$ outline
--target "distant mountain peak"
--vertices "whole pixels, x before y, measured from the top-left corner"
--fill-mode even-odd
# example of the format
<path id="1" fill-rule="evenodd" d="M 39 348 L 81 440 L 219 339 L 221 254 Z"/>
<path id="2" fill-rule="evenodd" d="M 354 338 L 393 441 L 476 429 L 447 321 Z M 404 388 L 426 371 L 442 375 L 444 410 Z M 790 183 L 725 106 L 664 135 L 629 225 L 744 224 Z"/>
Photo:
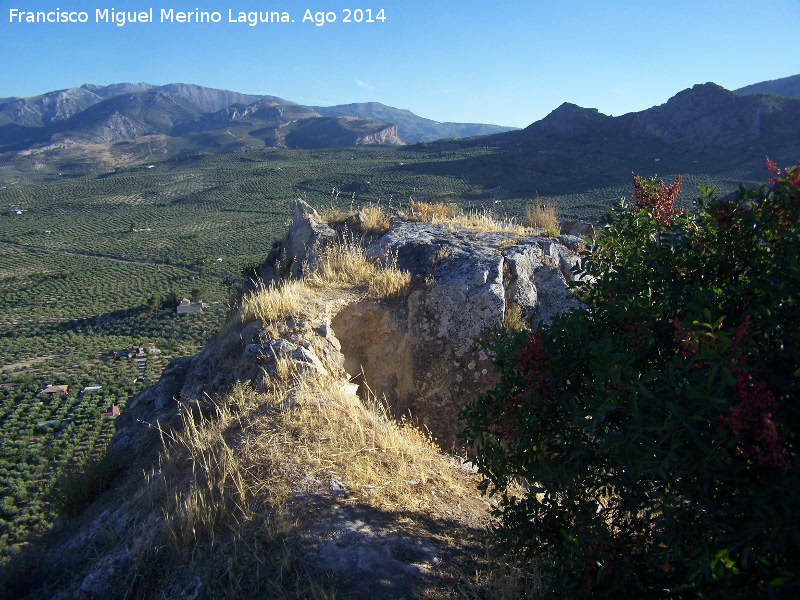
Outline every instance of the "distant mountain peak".
<path id="1" fill-rule="evenodd" d="M 154 85 L 144 82 L 135 83 L 123 82 L 104 86 L 90 83 L 86 83 L 80 86 L 81 89 L 88 91 L 102 98 L 106 99 L 125 94 L 142 92 L 147 91 L 155 87 Z"/>
<path id="2" fill-rule="evenodd" d="M 684 102 L 708 101 L 711 100 L 721 102 L 733 100 L 736 96 L 733 92 L 713 82 L 709 82 L 702 84 L 697 84 L 679 92 L 668 100 L 666 104 L 676 104 Z"/>
<path id="3" fill-rule="evenodd" d="M 789 98 L 777 103 L 767 97 L 741 96 L 715 83 L 697 84 L 680 92 L 663 104 L 632 115 L 631 135 L 636 137 L 649 136 L 658 138 L 668 144 L 681 144 L 688 148 L 720 148 L 740 144 L 751 143 L 761 138 L 763 119 L 776 112 L 782 111 L 784 103 L 789 113 L 797 109 Z"/>
<path id="4" fill-rule="evenodd" d="M 599 112 L 597 108 L 584 108 L 572 103 L 564 102 L 543 119 L 531 125 L 529 129 L 541 131 L 547 133 L 569 137 L 586 134 L 608 122 L 612 117 Z"/>

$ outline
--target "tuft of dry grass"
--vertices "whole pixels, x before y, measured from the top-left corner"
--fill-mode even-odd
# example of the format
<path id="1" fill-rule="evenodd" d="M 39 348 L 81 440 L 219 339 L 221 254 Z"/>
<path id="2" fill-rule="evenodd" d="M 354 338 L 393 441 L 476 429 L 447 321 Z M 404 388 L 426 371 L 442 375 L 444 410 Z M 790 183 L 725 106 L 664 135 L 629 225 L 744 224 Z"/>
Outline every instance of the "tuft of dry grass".
<path id="1" fill-rule="evenodd" d="M 378 269 L 374 277 L 369 282 L 369 293 L 372 297 L 379 298 L 395 298 L 405 296 L 408 294 L 411 282 L 411 274 L 407 271 L 402 271 L 395 266 L 391 266 Z"/>
<path id="2" fill-rule="evenodd" d="M 514 219 L 507 219 L 497 218 L 490 210 L 463 212 L 455 205 L 446 205 L 442 203 L 430 204 L 410 199 L 413 219 L 434 224 L 442 224 L 461 227 L 480 231 L 510 233 L 521 235 L 527 233 L 524 227 L 515 222 Z"/>
<path id="3" fill-rule="evenodd" d="M 257 282 L 256 289 L 248 293 L 243 297 L 239 308 L 232 320 L 225 329 L 237 323 L 243 324 L 259 319 L 264 323 L 272 323 L 280 320 L 299 315 L 304 297 L 308 291 L 308 284 L 303 280 L 283 280 L 266 286 L 261 281 Z"/>
<path id="4" fill-rule="evenodd" d="M 558 235 L 560 231 L 558 219 L 554 205 L 546 204 L 534 204 L 526 207 L 526 216 L 524 221 L 524 225 L 531 228 L 537 228 L 545 230 L 546 235 L 553 237 Z"/>
<path id="5" fill-rule="evenodd" d="M 268 286 L 258 282 L 256 289 L 244 296 L 235 315 L 223 328 L 223 333 L 236 324 L 245 324 L 259 319 L 266 325 L 291 317 L 297 317 L 303 313 L 306 298 L 311 294 L 311 288 L 336 288 L 365 286 L 368 294 L 377 299 L 401 296 L 408 292 L 411 280 L 410 273 L 398 269 L 395 258 L 384 265 L 379 262 L 368 259 L 363 248 L 355 242 L 345 241 L 327 247 L 321 254 L 317 268 L 304 278 L 296 280 L 281 280 Z"/>
<path id="6" fill-rule="evenodd" d="M 370 204 L 369 206 L 363 208 L 359 211 L 360 217 L 359 223 L 362 232 L 366 235 L 381 235 L 389 229 L 390 224 L 389 217 L 382 207 Z"/>
<path id="7" fill-rule="evenodd" d="M 460 213 L 459 208 L 455 205 L 447 205 L 441 202 L 433 204 L 420 201 L 416 201 L 410 198 L 409 202 L 411 209 L 411 215 L 414 220 L 433 223 L 448 221 Z"/>
<path id="8" fill-rule="evenodd" d="M 349 210 L 333 204 L 333 196 L 330 206 L 319 209 L 318 213 L 323 221 L 333 226 L 354 222 L 356 229 L 365 235 L 381 235 L 390 229 L 389 215 L 385 209 L 379 205 L 372 203 L 355 211 L 351 203 Z M 358 219 L 355 218 L 354 214 L 358 214 Z"/>
<path id="9" fill-rule="evenodd" d="M 410 273 L 399 270 L 394 259 L 383 265 L 366 257 L 364 248 L 354 242 L 346 242 L 331 245 L 322 253 L 320 261 L 316 269 L 308 278 L 309 284 L 316 287 L 329 288 L 367 284 L 369 293 L 372 297 L 379 298 L 395 297 L 407 293 L 411 280 Z"/>
<path id="10" fill-rule="evenodd" d="M 450 222 L 459 226 L 480 231 L 495 233 L 510 233 L 518 235 L 523 235 L 527 233 L 524 227 L 515 222 L 514 219 L 505 219 L 495 217 L 490 211 L 485 210 L 460 214 L 453 218 Z"/>
<path id="11" fill-rule="evenodd" d="M 282 427 L 292 433 L 281 450 L 281 457 L 290 457 L 293 463 L 304 465 L 307 475 L 326 483 L 334 476 L 341 481 L 353 496 L 368 504 L 382 508 L 419 509 L 420 501 L 429 497 L 431 485 L 445 490 L 457 485 L 452 476 L 452 468 L 447 458 L 440 453 L 430 437 L 408 423 L 391 419 L 381 404 L 374 399 L 363 401 L 350 390 L 324 378 L 299 380 L 294 397 L 296 401 L 295 409 L 282 413 Z"/>
<path id="12" fill-rule="evenodd" d="M 501 250 L 505 249 L 521 244 L 525 239 L 521 237 L 515 237 L 517 238 L 508 239 L 500 243 L 498 247 Z"/>
<path id="13" fill-rule="evenodd" d="M 309 285 L 322 288 L 335 288 L 368 282 L 370 277 L 375 271 L 376 265 L 367 260 L 363 250 L 355 243 L 348 240 L 341 243 L 332 244 L 325 248 L 321 254 L 320 259 L 315 268 L 306 278 Z"/>
<path id="14" fill-rule="evenodd" d="M 338 223 L 342 223 L 352 214 L 352 210 L 348 210 L 341 207 L 338 200 L 341 192 L 337 189 L 333 188 L 331 193 L 329 206 L 318 209 L 318 213 L 323 221 L 329 224 Z"/>

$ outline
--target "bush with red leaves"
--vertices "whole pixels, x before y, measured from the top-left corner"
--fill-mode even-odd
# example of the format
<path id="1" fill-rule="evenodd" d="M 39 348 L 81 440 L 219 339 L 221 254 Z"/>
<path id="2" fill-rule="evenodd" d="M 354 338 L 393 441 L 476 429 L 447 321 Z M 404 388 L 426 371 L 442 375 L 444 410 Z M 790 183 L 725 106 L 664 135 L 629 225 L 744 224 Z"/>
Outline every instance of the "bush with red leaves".
<path id="1" fill-rule="evenodd" d="M 497 540 L 501 549 L 535 558 L 546 571 L 547 592 L 557 597 L 800 597 L 800 472 L 797 464 L 800 405 L 800 164 L 783 170 L 768 162 L 773 178 L 757 189 L 742 188 L 736 200 L 721 200 L 705 188 L 693 212 L 675 209 L 681 178 L 670 184 L 634 176 L 633 204 L 612 209 L 607 224 L 584 254 L 580 271 L 593 276 L 595 282 L 578 290 L 588 309 L 568 312 L 535 332 L 500 332 L 492 346 L 501 383 L 469 405 L 461 415 L 466 425 L 463 437 L 484 479 L 482 489 L 499 496 Z M 508 492 L 521 482 L 527 491 L 521 497 Z"/>

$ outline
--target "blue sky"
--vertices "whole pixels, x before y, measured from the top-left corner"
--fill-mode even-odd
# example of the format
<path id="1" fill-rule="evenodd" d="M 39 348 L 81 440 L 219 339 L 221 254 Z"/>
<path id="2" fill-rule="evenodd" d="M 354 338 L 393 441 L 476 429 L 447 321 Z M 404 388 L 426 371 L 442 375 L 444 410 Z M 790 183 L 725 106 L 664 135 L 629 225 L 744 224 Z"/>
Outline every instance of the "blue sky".
<path id="1" fill-rule="evenodd" d="M 210 0 L 0 0 L 0 96 L 27 96 L 89 82 L 100 84 L 146 81 L 155 84 L 183 82 L 256 94 L 273 94 L 302 104 L 321 105 L 376 101 L 440 121 L 481 122 L 523 127 L 567 101 L 615 116 L 665 102 L 678 91 L 711 80 L 730 89 L 800 73 L 800 0 L 618 0 L 614 1 L 418 0 Z M 88 23 L 9 23 L 10 10 L 53 11 L 86 11 Z M 287 11 L 295 23 L 229 24 L 227 11 Z M 155 23 L 95 23 L 95 9 L 134 11 L 153 9 Z M 223 17 L 220 23 L 159 23 L 160 10 L 217 12 Z M 374 18 L 382 8 L 385 22 L 344 23 L 345 9 L 371 9 Z M 306 12 L 334 12 L 337 21 L 320 26 L 302 20 Z"/>

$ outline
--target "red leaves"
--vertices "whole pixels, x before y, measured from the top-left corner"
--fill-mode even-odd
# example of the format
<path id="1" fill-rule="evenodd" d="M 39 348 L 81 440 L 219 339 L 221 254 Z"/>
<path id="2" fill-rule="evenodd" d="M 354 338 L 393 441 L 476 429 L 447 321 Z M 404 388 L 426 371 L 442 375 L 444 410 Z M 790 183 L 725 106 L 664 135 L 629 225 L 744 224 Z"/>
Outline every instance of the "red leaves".
<path id="1" fill-rule="evenodd" d="M 786 168 L 783 172 L 777 167 L 777 163 L 765 156 L 765 168 L 776 176 L 768 180 L 768 185 L 774 189 L 780 179 L 788 183 L 790 188 L 796 189 L 800 190 L 800 159 L 795 166 Z"/>
<path id="2" fill-rule="evenodd" d="M 738 448 L 743 456 L 756 460 L 759 464 L 788 470 L 789 466 L 787 458 L 783 451 L 776 424 L 772 420 L 772 414 L 775 398 L 764 381 L 754 379 L 750 373 L 737 369 L 737 382 L 732 390 L 737 403 L 730 406 L 729 415 L 720 417 L 719 424 L 730 427 L 738 443 Z"/>
<path id="3" fill-rule="evenodd" d="M 681 358 L 694 360 L 689 370 L 694 370 L 699 366 L 708 367 L 711 361 L 724 364 L 736 378 L 736 383 L 733 387 L 733 401 L 730 405 L 728 414 L 720 416 L 717 423 L 719 429 L 729 428 L 737 442 L 737 450 L 741 456 L 754 460 L 761 465 L 785 469 L 789 469 L 789 463 L 783 450 L 777 426 L 772 419 L 775 402 L 774 394 L 768 389 L 766 382 L 754 378 L 750 371 L 746 369 L 748 361 L 751 357 L 743 346 L 751 336 L 753 325 L 749 314 L 735 329 L 732 336 L 722 330 L 722 321 L 703 335 L 693 329 L 683 326 L 677 317 L 673 321 L 675 331 L 674 336 L 681 350 Z"/>
<path id="4" fill-rule="evenodd" d="M 633 174 L 634 191 L 629 196 L 635 200 L 635 209 L 640 210 L 646 210 L 660 225 L 668 225 L 675 216 L 682 213 L 682 209 L 674 209 L 674 202 L 680 190 L 682 179 L 680 173 L 672 184 L 666 186 L 663 181 L 653 178 L 645 179 L 638 175 Z"/>
<path id="5" fill-rule="evenodd" d="M 800 218 L 800 160 L 795 166 L 786 168 L 782 173 L 775 162 L 766 157 L 765 168 L 775 175 L 767 183 L 771 201 L 765 204 L 765 215 L 771 226 L 779 237 L 788 231 L 795 229 Z"/>

